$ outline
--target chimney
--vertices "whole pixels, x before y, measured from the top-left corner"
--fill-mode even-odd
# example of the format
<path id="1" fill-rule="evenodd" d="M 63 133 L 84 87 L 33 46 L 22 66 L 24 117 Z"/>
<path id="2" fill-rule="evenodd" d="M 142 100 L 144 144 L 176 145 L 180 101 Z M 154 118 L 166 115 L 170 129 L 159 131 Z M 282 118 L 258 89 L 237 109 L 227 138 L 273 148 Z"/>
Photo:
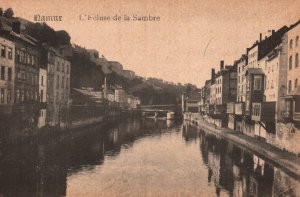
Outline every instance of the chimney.
<path id="1" fill-rule="evenodd" d="M 220 71 L 224 69 L 224 60 L 221 60 L 220 63 Z"/>
<path id="2" fill-rule="evenodd" d="M 262 33 L 260 33 L 259 43 L 260 42 L 262 41 Z"/>
<path id="3" fill-rule="evenodd" d="M 20 25 L 21 25 L 19 21 L 15 21 L 13 22 L 12 23 L 12 31 L 13 31 L 18 34 L 20 34 Z"/>
<path id="4" fill-rule="evenodd" d="M 211 80 L 214 81 L 215 77 L 215 70 L 216 69 L 212 68 L 211 73 Z"/>

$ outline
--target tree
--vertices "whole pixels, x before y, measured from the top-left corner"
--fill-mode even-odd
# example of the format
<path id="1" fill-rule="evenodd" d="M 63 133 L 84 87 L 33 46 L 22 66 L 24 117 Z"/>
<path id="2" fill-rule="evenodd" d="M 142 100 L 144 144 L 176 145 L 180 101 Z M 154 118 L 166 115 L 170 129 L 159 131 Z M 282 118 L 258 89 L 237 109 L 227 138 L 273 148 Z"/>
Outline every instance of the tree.
<path id="1" fill-rule="evenodd" d="M 11 8 L 7 8 L 5 11 L 3 16 L 8 18 L 12 18 L 14 14 L 13 9 Z"/>
<path id="2" fill-rule="evenodd" d="M 3 16 L 3 10 L 4 9 L 0 8 L 0 16 Z"/>

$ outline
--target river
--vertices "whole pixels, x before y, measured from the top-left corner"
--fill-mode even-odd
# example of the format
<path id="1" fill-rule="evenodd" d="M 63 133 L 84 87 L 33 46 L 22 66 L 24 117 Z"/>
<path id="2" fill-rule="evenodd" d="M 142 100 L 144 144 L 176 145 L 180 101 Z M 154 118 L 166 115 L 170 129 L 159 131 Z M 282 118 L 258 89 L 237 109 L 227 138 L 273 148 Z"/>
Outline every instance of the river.
<path id="1" fill-rule="evenodd" d="M 22 143 L 10 144 L 0 143 L 0 196 L 68 196 L 72 197 L 95 196 L 129 196 L 224 196 L 300 196 L 300 182 L 261 158 L 234 144 L 217 136 L 208 133 L 188 123 L 175 123 L 163 120 L 149 120 L 127 118 L 108 127 L 96 127 L 77 130 L 63 137 L 47 138 L 38 138 Z"/>

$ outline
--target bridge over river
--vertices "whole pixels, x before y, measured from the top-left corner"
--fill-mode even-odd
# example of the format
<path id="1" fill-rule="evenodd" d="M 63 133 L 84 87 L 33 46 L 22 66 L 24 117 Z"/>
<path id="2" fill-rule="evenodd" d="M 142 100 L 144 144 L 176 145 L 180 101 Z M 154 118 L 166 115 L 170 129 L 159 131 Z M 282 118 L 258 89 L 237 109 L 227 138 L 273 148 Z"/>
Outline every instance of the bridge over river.
<path id="1" fill-rule="evenodd" d="M 147 117 L 153 116 L 162 117 L 166 117 L 166 114 L 169 112 L 174 112 L 175 114 L 175 116 L 181 115 L 181 105 L 142 105 L 139 110 Z"/>

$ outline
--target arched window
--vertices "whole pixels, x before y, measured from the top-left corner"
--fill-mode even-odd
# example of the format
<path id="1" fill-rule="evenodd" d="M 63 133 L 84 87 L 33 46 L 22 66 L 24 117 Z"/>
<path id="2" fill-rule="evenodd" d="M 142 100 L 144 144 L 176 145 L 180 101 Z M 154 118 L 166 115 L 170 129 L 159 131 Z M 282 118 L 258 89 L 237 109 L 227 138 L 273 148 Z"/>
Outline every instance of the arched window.
<path id="1" fill-rule="evenodd" d="M 290 56 L 289 59 L 289 68 L 291 71 L 292 67 L 292 56 Z"/>
<path id="2" fill-rule="evenodd" d="M 292 86 L 292 82 L 293 81 L 289 80 L 288 89 L 288 93 L 291 93 Z"/>
<path id="3" fill-rule="evenodd" d="M 299 65 L 299 57 L 298 53 L 296 53 L 295 58 L 295 67 L 297 68 Z"/>
<path id="4" fill-rule="evenodd" d="M 297 88 L 298 84 L 298 79 L 295 79 L 294 89 L 295 88 Z"/>
<path id="5" fill-rule="evenodd" d="M 289 44 L 289 48 L 292 49 L 293 45 L 293 40 L 291 39 Z"/>
<path id="6" fill-rule="evenodd" d="M 295 45 L 297 48 L 299 40 L 299 36 L 296 36 Z"/>

